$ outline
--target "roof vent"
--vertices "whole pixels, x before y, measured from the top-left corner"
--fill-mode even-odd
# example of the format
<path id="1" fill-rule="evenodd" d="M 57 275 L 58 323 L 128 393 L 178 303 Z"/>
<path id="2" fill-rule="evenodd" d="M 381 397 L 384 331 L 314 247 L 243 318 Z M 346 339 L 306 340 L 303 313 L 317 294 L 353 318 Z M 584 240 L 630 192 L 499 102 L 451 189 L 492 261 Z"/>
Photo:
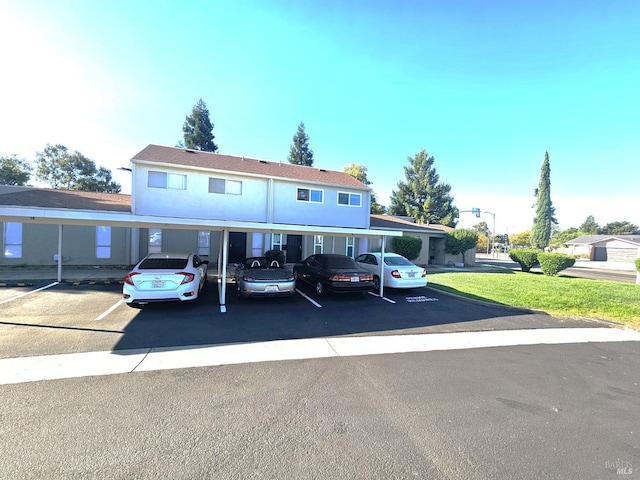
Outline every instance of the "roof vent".
<path id="1" fill-rule="evenodd" d="M 320 172 L 325 172 L 326 174 L 327 170 L 325 169 L 319 169 Z"/>
<path id="2" fill-rule="evenodd" d="M 190 149 L 185 149 L 185 152 L 190 153 L 196 153 L 194 150 Z"/>
<path id="3" fill-rule="evenodd" d="M 259 160 L 260 163 L 267 164 L 268 162 L 264 160 Z"/>

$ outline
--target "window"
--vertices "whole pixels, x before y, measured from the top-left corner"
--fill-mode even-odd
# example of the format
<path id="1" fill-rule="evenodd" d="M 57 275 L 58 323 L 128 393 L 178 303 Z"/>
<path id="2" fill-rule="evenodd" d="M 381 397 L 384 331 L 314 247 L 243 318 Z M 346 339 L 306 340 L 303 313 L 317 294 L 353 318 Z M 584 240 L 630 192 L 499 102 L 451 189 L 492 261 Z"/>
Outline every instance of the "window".
<path id="1" fill-rule="evenodd" d="M 282 240 L 283 235 L 279 233 L 274 233 L 276 234 L 272 234 L 272 250 L 282 250 L 282 248 L 283 238 Z"/>
<path id="2" fill-rule="evenodd" d="M 156 171 L 148 171 L 148 186 L 154 188 L 173 189 L 186 190 L 186 175 L 169 173 Z"/>
<path id="3" fill-rule="evenodd" d="M 323 236 L 321 235 L 314 235 L 314 254 L 322 254 L 323 252 Z"/>
<path id="4" fill-rule="evenodd" d="M 348 193 L 344 192 L 338 192 L 338 204 L 348 206 L 355 206 L 359 207 L 362 203 L 361 194 Z"/>
<path id="5" fill-rule="evenodd" d="M 111 226 L 96 226 L 96 258 L 101 259 L 106 259 L 111 258 Z"/>
<path id="6" fill-rule="evenodd" d="M 355 249 L 355 237 L 346 237 L 346 255 L 352 258 L 354 257 Z"/>
<path id="7" fill-rule="evenodd" d="M 209 178 L 209 193 L 213 193 L 235 195 L 242 195 L 242 182 L 240 181 L 230 180 L 218 178 Z"/>
<path id="8" fill-rule="evenodd" d="M 160 253 L 162 250 L 162 230 L 155 228 L 149 228 L 149 232 L 148 253 Z"/>
<path id="9" fill-rule="evenodd" d="M 210 231 L 198 231 L 198 255 L 208 256 L 210 251 Z"/>
<path id="10" fill-rule="evenodd" d="M 297 197 L 296 197 L 298 201 L 302 201 L 316 203 L 323 203 L 323 190 L 310 189 L 302 188 L 298 188 L 297 191 Z"/>
<path id="11" fill-rule="evenodd" d="M 22 258 L 22 223 L 12 222 L 6 222 L 4 229 L 4 248 L 3 253 L 5 258 Z"/>

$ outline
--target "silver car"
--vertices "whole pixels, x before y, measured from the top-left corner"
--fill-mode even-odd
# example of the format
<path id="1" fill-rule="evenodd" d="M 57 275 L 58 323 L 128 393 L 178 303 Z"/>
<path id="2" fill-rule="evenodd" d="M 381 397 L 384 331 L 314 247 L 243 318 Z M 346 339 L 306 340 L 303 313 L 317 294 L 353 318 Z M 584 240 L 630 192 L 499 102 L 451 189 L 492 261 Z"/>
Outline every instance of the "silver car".
<path id="1" fill-rule="evenodd" d="M 264 257 L 249 257 L 239 264 L 236 264 L 236 269 L 235 278 L 237 286 L 237 292 L 239 299 L 257 296 L 292 296 L 295 292 L 295 280 L 292 272 L 278 262 L 277 260 Z"/>
<path id="2" fill-rule="evenodd" d="M 207 280 L 207 271 L 208 261 L 202 259 L 196 254 L 154 253 L 148 255 L 137 264 L 130 273 L 125 276 L 123 287 L 123 300 L 130 306 L 135 307 L 152 302 L 171 301 L 193 301 L 198 299 L 202 289 Z"/>

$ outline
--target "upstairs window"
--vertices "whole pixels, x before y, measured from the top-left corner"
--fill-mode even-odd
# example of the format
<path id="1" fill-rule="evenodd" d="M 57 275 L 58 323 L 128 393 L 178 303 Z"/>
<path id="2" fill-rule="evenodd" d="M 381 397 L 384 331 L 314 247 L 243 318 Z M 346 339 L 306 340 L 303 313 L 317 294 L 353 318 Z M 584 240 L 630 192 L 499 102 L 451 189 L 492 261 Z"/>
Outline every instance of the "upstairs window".
<path id="1" fill-rule="evenodd" d="M 148 171 L 148 186 L 154 188 L 171 189 L 186 190 L 186 175 L 155 171 Z"/>
<path id="2" fill-rule="evenodd" d="M 242 182 L 240 181 L 231 180 L 219 178 L 209 178 L 209 193 L 225 194 L 234 195 L 242 195 Z"/>
<path id="3" fill-rule="evenodd" d="M 323 190 L 312 189 L 302 188 L 297 188 L 297 200 L 300 201 L 315 203 L 323 203 Z"/>
<path id="4" fill-rule="evenodd" d="M 362 203 L 362 198 L 361 194 L 357 194 L 344 192 L 338 192 L 338 205 L 351 206 L 360 207 Z"/>

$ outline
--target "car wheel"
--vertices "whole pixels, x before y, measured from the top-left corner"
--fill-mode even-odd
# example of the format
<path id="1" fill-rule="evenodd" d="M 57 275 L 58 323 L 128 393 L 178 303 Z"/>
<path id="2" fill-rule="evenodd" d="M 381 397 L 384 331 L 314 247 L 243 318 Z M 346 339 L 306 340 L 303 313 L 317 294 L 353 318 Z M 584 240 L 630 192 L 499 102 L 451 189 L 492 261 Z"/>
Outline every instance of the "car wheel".
<path id="1" fill-rule="evenodd" d="M 140 304 L 135 302 L 131 302 L 133 303 L 127 303 L 127 304 L 130 308 L 141 309 L 142 309 L 143 305 Z"/>
<path id="2" fill-rule="evenodd" d="M 319 280 L 316 284 L 315 288 L 318 295 L 320 296 L 324 296 L 326 292 L 325 293 L 325 288 L 323 283 L 320 281 Z"/>
<path id="3" fill-rule="evenodd" d="M 378 276 L 374 276 L 373 279 L 373 287 L 376 292 L 378 292 L 380 288 L 380 277 Z"/>

